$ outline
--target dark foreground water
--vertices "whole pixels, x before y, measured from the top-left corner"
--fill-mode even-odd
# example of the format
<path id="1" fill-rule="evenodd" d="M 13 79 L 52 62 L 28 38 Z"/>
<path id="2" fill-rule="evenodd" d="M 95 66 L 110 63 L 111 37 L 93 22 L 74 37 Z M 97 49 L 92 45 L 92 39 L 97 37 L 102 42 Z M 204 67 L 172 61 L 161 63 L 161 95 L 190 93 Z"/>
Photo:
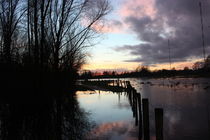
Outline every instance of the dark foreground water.
<path id="1" fill-rule="evenodd" d="M 154 108 L 158 108 L 159 107 L 164 109 L 164 139 L 169 140 L 210 140 L 210 79 L 206 78 L 187 78 L 153 79 L 139 79 L 134 78 L 130 79 L 122 79 L 125 80 L 129 80 L 134 88 L 141 94 L 143 98 L 149 98 L 150 118 L 150 136 L 151 140 L 155 140 Z M 92 92 L 77 92 L 77 97 L 79 104 L 79 106 L 89 113 L 89 120 L 94 124 L 90 130 L 86 135 L 86 139 L 126 140 L 133 140 L 138 139 L 138 127 L 135 126 L 135 121 L 127 97 L 123 94 L 100 91 L 95 92 L 91 91 Z"/>

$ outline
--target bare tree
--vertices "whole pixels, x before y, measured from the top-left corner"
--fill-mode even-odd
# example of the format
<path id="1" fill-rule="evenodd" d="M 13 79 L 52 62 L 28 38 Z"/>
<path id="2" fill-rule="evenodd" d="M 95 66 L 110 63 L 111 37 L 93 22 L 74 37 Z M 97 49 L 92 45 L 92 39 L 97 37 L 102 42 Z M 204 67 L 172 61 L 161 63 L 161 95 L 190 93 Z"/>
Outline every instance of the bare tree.
<path id="1" fill-rule="evenodd" d="M 7 74 L 4 79 L 0 81 L 0 85 L 7 85 L 4 87 L 12 86 L 16 87 L 16 89 L 22 93 L 20 97 L 28 98 L 29 94 L 36 98 L 41 100 L 45 99 L 44 103 L 49 102 L 53 104 L 53 111 L 52 109 L 53 116 L 52 120 L 55 122 L 56 138 L 54 139 L 62 139 L 63 131 L 65 127 L 63 122 L 64 118 L 63 106 L 62 105 L 63 101 L 62 94 L 66 86 L 70 87 L 69 83 L 74 83 L 76 78 L 68 75 L 75 76 L 77 71 L 85 61 L 85 48 L 92 45 L 92 40 L 95 36 L 96 33 L 92 26 L 98 22 L 110 11 L 110 8 L 108 0 L 0 0 L 0 43 L 3 61 L 7 64 L 12 64 L 12 58 L 22 56 L 21 63 L 16 63 L 13 65 L 18 66 L 16 71 L 3 71 L 2 74 Z M 31 67 L 25 67 L 24 63 L 30 58 L 29 65 Z M 28 91 L 32 91 L 32 93 L 28 94 Z M 10 130 L 11 135 L 14 130 Z M 55 97 L 55 100 L 50 100 Z M 23 84 L 25 87 L 21 88 Z M 51 93 L 53 91 L 53 96 Z M 19 132 L 15 130 L 14 132 Z"/>
<path id="2" fill-rule="evenodd" d="M 36 64 L 45 65 L 50 65 L 56 70 L 62 69 L 67 66 L 72 67 L 79 68 L 79 64 L 81 65 L 84 61 L 84 55 L 83 51 L 85 47 L 90 46 L 91 39 L 94 37 L 95 32 L 92 28 L 92 26 L 102 19 L 110 10 L 110 6 L 108 0 L 51 0 L 27 0 L 28 2 L 27 31 L 28 37 L 29 51 L 30 53 L 32 49 L 32 55 L 34 60 Z"/>
<path id="3" fill-rule="evenodd" d="M 81 51 L 86 45 L 87 47 L 87 43 L 92 36 L 94 31 L 91 27 L 98 21 L 107 14 L 110 10 L 109 4 L 107 0 L 100 0 L 96 1 L 92 0 L 63 0 L 58 2 L 58 0 L 52 0 L 48 20 L 50 28 L 48 35 L 49 38 L 52 38 L 52 47 L 53 53 L 52 57 L 53 61 L 53 67 L 58 70 L 60 66 L 61 67 L 62 62 L 66 62 L 67 55 L 69 57 L 74 54 L 75 55 L 80 54 L 75 52 L 76 51 Z"/>
<path id="4" fill-rule="evenodd" d="M 12 45 L 14 34 L 17 33 L 17 26 L 21 19 L 25 11 L 21 9 L 21 8 L 19 5 L 20 0 L 0 0 L 0 26 L 1 32 L 0 30 L 1 36 L 1 41 L 3 54 L 4 60 L 7 63 L 11 63 L 12 59 L 12 50 L 14 50 Z"/>

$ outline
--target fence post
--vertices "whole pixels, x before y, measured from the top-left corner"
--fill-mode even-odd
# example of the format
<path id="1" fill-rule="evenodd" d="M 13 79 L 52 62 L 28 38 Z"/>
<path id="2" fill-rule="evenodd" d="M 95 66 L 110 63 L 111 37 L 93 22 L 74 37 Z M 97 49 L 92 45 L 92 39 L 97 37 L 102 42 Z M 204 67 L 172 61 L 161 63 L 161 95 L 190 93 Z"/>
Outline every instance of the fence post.
<path id="1" fill-rule="evenodd" d="M 135 125 L 138 126 L 138 102 L 137 93 L 135 89 L 133 89 L 134 99 L 134 109 L 135 121 Z"/>
<path id="2" fill-rule="evenodd" d="M 155 121 L 156 135 L 156 140 L 163 140 L 163 109 L 161 108 L 155 108 Z"/>
<path id="3" fill-rule="evenodd" d="M 141 105 L 141 95 L 139 92 L 137 95 L 138 102 L 138 106 L 139 120 L 139 140 L 143 139 L 142 138 L 142 118 Z"/>
<path id="4" fill-rule="evenodd" d="M 148 99 L 142 99 L 143 107 L 143 121 L 144 135 L 144 140 L 149 140 L 150 139 L 150 135 L 149 120 L 149 103 Z"/>

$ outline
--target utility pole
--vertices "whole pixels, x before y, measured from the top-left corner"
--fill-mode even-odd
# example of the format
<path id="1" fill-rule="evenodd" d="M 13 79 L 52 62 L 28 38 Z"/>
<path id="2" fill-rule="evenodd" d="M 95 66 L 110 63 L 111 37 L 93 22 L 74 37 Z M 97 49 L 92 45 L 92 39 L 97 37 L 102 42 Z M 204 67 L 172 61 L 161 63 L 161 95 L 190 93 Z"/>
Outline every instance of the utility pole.
<path id="1" fill-rule="evenodd" d="M 171 71 L 171 52 L 169 38 L 168 41 L 168 49 L 169 57 L 170 69 Z"/>
<path id="2" fill-rule="evenodd" d="M 203 20 L 202 10 L 202 6 L 201 2 L 199 2 L 200 12 L 201 24 L 202 38 L 203 54 L 204 61 L 205 63 L 205 57 L 206 59 L 205 54 L 205 46 L 204 37 L 204 33 Z"/>

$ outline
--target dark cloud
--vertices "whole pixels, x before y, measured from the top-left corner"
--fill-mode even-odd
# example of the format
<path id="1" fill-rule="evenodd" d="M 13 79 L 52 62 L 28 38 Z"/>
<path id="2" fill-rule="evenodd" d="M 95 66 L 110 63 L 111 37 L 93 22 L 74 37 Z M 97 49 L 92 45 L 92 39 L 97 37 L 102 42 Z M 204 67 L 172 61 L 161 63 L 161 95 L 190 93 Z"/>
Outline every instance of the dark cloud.
<path id="1" fill-rule="evenodd" d="M 170 41 L 171 53 L 171 57 L 173 62 L 179 62 L 186 61 L 193 58 L 202 58 L 203 56 L 202 52 L 201 31 L 200 17 L 198 1 L 196 0 L 155 0 L 155 4 L 156 14 L 154 17 L 147 16 L 141 17 L 136 17 L 135 15 L 131 15 L 125 18 L 125 22 L 129 24 L 132 31 L 137 35 L 139 40 L 145 42 L 138 45 L 127 45 L 119 47 L 115 50 L 120 51 L 129 51 L 131 55 L 136 56 L 136 59 L 128 60 L 124 60 L 127 62 L 141 62 L 146 65 L 150 64 L 167 63 L 169 55 L 168 52 L 168 38 Z M 203 7 L 204 25 L 206 54 L 207 56 L 210 52 L 210 1 L 204 0 L 202 2 Z"/>
<path id="2" fill-rule="evenodd" d="M 111 23 L 112 25 L 121 27 L 122 25 L 122 23 L 120 21 L 116 20 L 112 20 Z"/>

